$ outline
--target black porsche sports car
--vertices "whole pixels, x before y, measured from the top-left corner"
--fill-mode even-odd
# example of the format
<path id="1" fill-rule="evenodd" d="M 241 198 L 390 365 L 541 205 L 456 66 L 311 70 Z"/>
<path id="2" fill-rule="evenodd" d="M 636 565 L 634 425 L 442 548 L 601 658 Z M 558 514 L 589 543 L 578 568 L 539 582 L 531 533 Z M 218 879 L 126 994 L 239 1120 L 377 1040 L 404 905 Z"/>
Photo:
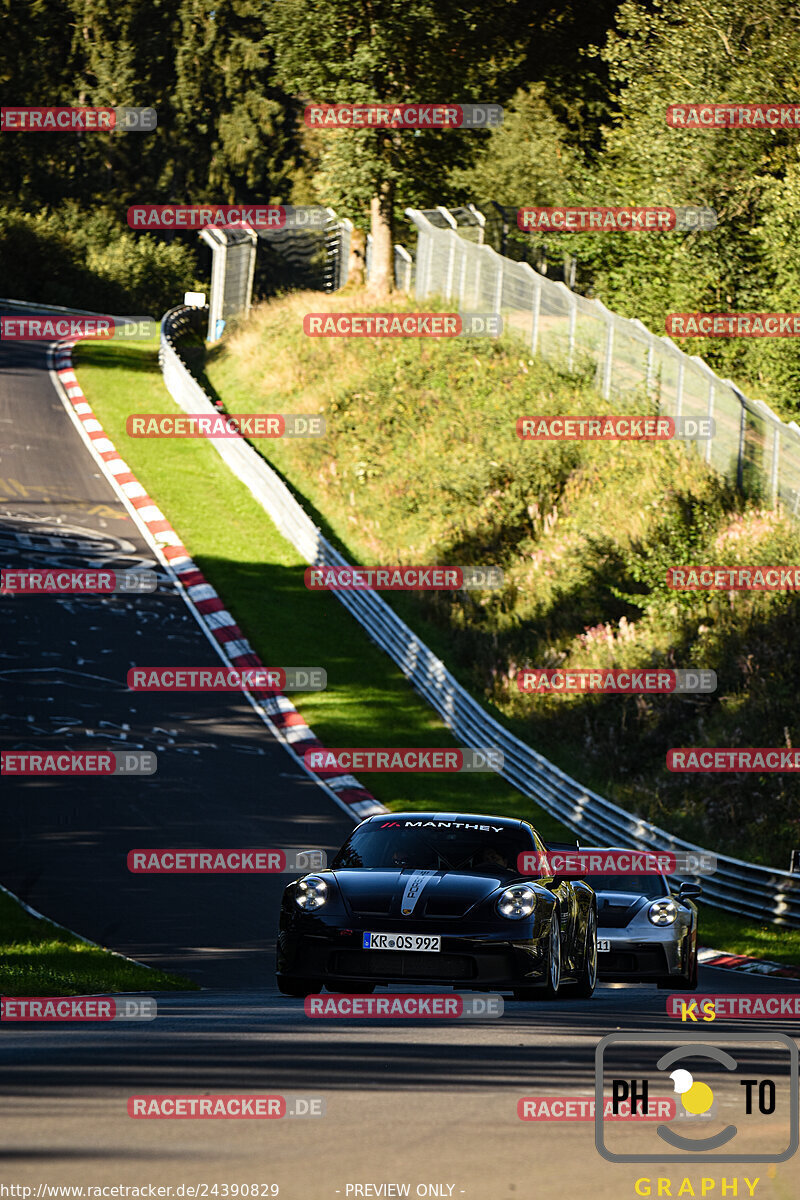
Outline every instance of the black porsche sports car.
<path id="1" fill-rule="evenodd" d="M 595 896 L 588 884 L 547 876 L 520 875 L 517 856 L 547 848 L 528 822 L 493 816 L 406 812 L 369 817 L 355 828 L 327 870 L 316 871 L 288 885 L 283 896 L 277 947 L 277 985 L 285 995 L 306 996 L 320 991 L 370 993 L 377 985 L 434 983 L 463 990 L 511 991 L 519 1001 L 571 995 L 592 996 L 597 976 L 597 920 Z"/>

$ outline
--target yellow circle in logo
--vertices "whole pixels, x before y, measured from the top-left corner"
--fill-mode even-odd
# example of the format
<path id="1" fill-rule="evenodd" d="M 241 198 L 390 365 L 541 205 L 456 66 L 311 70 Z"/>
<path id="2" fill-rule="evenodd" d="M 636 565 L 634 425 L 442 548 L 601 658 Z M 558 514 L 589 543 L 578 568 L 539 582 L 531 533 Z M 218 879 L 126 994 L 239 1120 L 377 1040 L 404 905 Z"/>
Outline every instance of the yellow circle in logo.
<path id="1" fill-rule="evenodd" d="M 700 1082 L 694 1082 L 690 1088 L 682 1094 L 681 1100 L 686 1111 L 694 1115 L 705 1113 L 711 1108 L 714 1098 L 712 1089 L 707 1084 Z"/>

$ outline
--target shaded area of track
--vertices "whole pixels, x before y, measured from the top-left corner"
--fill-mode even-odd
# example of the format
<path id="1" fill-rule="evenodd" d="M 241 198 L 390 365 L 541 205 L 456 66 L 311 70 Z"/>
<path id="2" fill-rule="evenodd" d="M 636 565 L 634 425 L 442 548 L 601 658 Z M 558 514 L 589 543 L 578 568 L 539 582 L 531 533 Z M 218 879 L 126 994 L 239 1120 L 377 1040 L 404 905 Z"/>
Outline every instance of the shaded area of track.
<path id="1" fill-rule="evenodd" d="M 520 1086 L 580 1085 L 592 1074 L 596 1041 L 613 1029 L 660 1031 L 666 1041 L 687 1028 L 712 1040 L 729 1029 L 750 1029 L 757 1035 L 774 1028 L 800 1037 L 800 1020 L 716 1021 L 710 1024 L 687 1025 L 665 1016 L 667 994 L 648 985 L 600 986 L 591 1000 L 523 1003 L 506 1000 L 504 1016 L 497 1019 L 430 1020 L 328 1019 L 306 1017 L 302 1003 L 272 994 L 263 998 L 232 991 L 159 997 L 156 1021 L 50 1027 L 28 1023 L 2 1026 L 3 1082 L 1 1090 L 76 1091 L 98 1084 L 148 1091 L 191 1089 L 221 1091 L 243 1088 L 339 1088 L 348 1087 L 406 1089 L 425 1085 L 434 1088 Z M 800 997 L 800 986 L 791 982 L 752 979 L 709 968 L 701 970 L 701 993 L 780 993 Z M 742 1060 L 783 1070 L 779 1057 L 744 1050 Z"/>
<path id="2" fill-rule="evenodd" d="M 155 776 L 99 778 L 5 778 L 0 849 L 0 881 L 34 907 L 85 936 L 151 964 L 189 974 L 205 985 L 267 987 L 271 985 L 277 904 L 286 876 L 132 876 L 126 868 L 127 851 L 139 847 L 320 847 L 333 850 L 351 825 L 273 739 L 241 695 L 130 694 L 124 682 L 130 665 L 216 666 L 219 658 L 161 569 L 158 593 L 130 597 L 1 597 L 0 618 L 5 634 L 0 666 L 4 702 L 0 735 L 4 750 L 139 748 L 156 751 L 159 766 Z M 48 373 L 45 347 L 0 344 L 0 427 L 4 432 L 0 464 L 0 564 L 4 567 L 158 567 L 138 529 L 98 469 L 68 417 Z"/>

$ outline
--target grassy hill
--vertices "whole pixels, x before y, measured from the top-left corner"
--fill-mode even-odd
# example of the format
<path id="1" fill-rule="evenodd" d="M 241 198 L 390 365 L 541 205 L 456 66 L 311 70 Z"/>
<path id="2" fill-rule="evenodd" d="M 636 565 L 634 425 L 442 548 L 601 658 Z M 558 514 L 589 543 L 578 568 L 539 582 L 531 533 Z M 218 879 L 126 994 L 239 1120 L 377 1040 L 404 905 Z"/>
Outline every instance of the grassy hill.
<path id="1" fill-rule="evenodd" d="M 672 775 L 664 767 L 671 746 L 791 746 L 797 735 L 794 675 L 800 665 L 798 600 L 787 594 L 673 592 L 665 585 L 666 567 L 686 563 L 790 563 L 800 561 L 800 526 L 785 515 L 746 501 L 682 445 L 666 443 L 521 442 L 514 431 L 518 415 L 618 412 L 593 389 L 591 380 L 534 360 L 515 340 L 311 339 L 301 331 L 304 312 L 367 309 L 365 296 L 295 293 L 257 308 L 248 322 L 205 358 L 205 380 L 231 412 L 321 412 L 328 422 L 325 439 L 260 440 L 259 449 L 289 482 L 345 553 L 358 563 L 500 564 L 506 585 L 495 592 L 392 595 L 391 602 L 469 688 L 520 736 L 587 785 L 677 833 L 740 857 L 788 867 L 788 850 L 800 842 L 800 786 L 790 775 Z M 719 676 L 716 694 L 693 696 L 540 696 L 520 693 L 515 676 L 522 667 L 651 666 L 712 668 Z M 192 369 L 203 370 L 199 349 Z"/>

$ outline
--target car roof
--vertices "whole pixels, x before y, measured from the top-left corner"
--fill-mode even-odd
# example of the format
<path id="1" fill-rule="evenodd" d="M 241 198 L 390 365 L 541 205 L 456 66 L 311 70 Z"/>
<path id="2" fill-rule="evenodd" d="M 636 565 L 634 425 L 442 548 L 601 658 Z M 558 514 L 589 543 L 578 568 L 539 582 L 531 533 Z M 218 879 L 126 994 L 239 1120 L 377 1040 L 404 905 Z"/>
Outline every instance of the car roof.
<path id="1" fill-rule="evenodd" d="M 487 825 L 502 826 L 510 830 L 523 828 L 529 830 L 534 827 L 528 821 L 500 816 L 470 813 L 403 811 L 377 814 L 367 818 L 362 824 L 390 821 L 412 820 L 417 821 L 438 821 L 454 823 L 466 823 L 472 825 Z"/>

